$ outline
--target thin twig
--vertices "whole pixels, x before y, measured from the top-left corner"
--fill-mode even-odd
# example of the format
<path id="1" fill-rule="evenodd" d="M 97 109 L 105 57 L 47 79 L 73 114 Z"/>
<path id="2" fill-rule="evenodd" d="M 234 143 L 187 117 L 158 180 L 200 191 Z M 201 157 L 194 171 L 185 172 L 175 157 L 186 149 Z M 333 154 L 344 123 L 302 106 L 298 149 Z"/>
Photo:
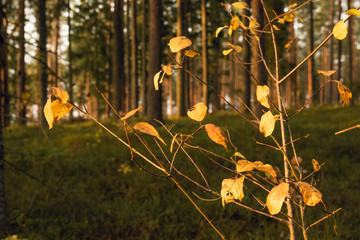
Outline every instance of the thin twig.
<path id="1" fill-rule="evenodd" d="M 315 222 L 310 225 L 306 228 L 306 231 L 315 225 L 326 219 L 331 216 L 334 216 L 336 212 L 341 211 L 339 210 L 343 210 L 340 208 L 334 211 L 330 214 L 329 214 Z"/>
<path id="2" fill-rule="evenodd" d="M 348 131 L 352 130 L 356 128 L 360 128 L 360 124 L 356 125 L 352 127 L 339 131 L 334 134 L 336 135 L 341 134 Z"/>

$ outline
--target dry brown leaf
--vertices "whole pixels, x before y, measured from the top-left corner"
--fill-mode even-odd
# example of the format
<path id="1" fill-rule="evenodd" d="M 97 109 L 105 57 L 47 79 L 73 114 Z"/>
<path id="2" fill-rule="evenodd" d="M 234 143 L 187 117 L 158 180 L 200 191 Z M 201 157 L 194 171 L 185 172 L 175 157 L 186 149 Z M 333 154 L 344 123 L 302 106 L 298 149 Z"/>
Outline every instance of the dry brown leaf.
<path id="1" fill-rule="evenodd" d="M 274 178 L 276 179 L 276 172 L 273 167 L 269 164 L 264 164 L 266 165 L 256 166 L 255 165 L 255 169 L 263 172 L 268 173 Z"/>
<path id="2" fill-rule="evenodd" d="M 360 11 L 356 9 L 349 9 L 346 13 L 347 15 L 351 15 L 360 16 Z"/>
<path id="3" fill-rule="evenodd" d="M 265 137 L 267 137 L 271 135 L 275 127 L 275 122 L 276 122 L 274 117 L 270 111 L 269 111 L 264 114 L 263 114 L 261 118 L 259 127 L 259 131 L 264 134 Z"/>
<path id="4" fill-rule="evenodd" d="M 135 130 L 137 130 L 143 133 L 153 136 L 157 138 L 165 145 L 166 145 L 165 141 L 162 139 L 156 129 L 150 124 L 146 122 L 138 122 L 140 123 L 136 123 L 133 128 Z"/>
<path id="5" fill-rule="evenodd" d="M 260 104 L 267 108 L 270 108 L 270 106 L 268 102 L 269 90 L 268 86 L 264 85 L 263 86 L 257 85 L 256 93 L 257 101 L 259 101 Z"/>
<path id="6" fill-rule="evenodd" d="M 325 76 L 330 76 L 336 72 L 336 70 L 317 70 L 317 73 Z"/>
<path id="7" fill-rule="evenodd" d="M 121 118 L 121 120 L 125 120 L 129 118 L 135 114 L 139 111 L 143 109 L 143 107 L 138 107 L 140 108 L 137 108 L 128 112 L 129 113 L 125 114 L 125 116 Z"/>
<path id="8" fill-rule="evenodd" d="M 317 160 L 313 159 L 312 160 L 313 167 L 315 172 L 320 170 L 321 167 Z"/>
<path id="9" fill-rule="evenodd" d="M 266 201 L 266 205 L 270 213 L 270 214 L 274 215 L 279 213 L 281 210 L 283 203 L 285 199 L 288 194 L 289 190 L 289 184 L 285 182 L 284 182 L 280 184 L 271 189 L 271 190 L 268 195 Z"/>
<path id="10" fill-rule="evenodd" d="M 160 65 L 162 66 L 162 70 L 166 73 L 165 74 L 169 75 L 169 76 L 173 74 L 173 70 L 171 66 L 164 65 Z"/>
<path id="11" fill-rule="evenodd" d="M 201 54 L 195 50 L 185 50 L 184 54 L 189 57 L 193 58 L 198 56 Z"/>
<path id="12" fill-rule="evenodd" d="M 169 41 L 168 45 L 169 45 L 171 51 L 175 53 L 185 48 L 189 47 L 192 43 L 193 42 L 186 37 L 184 36 L 179 36 L 174 38 L 173 38 Z"/>
<path id="13" fill-rule="evenodd" d="M 245 9 L 249 10 L 249 5 L 245 2 L 236 2 L 231 4 L 236 8 L 241 9 Z"/>
<path id="14" fill-rule="evenodd" d="M 242 176 L 242 177 L 235 179 L 224 179 L 222 182 L 221 194 L 222 200 L 222 204 L 224 208 L 226 206 L 224 205 L 230 202 L 234 202 L 237 198 L 240 202 L 242 200 L 244 196 L 243 189 L 243 184 L 245 176 Z"/>
<path id="15" fill-rule="evenodd" d="M 314 206 L 321 201 L 322 197 L 322 195 L 318 189 L 317 189 L 313 186 L 305 182 L 297 182 L 296 184 L 299 188 L 305 204 L 309 206 Z"/>
<path id="16" fill-rule="evenodd" d="M 219 33 L 225 28 L 228 28 L 230 26 L 224 26 L 222 27 L 218 27 L 215 34 L 215 37 L 218 37 Z"/>
<path id="17" fill-rule="evenodd" d="M 228 152 L 227 145 L 227 140 L 228 142 L 226 135 L 221 128 L 213 124 L 206 124 L 205 127 L 205 129 L 210 139 L 216 143 L 220 145 L 224 146 L 224 147 Z"/>
<path id="18" fill-rule="evenodd" d="M 233 51 L 232 47 L 231 49 L 223 50 L 223 55 L 225 56 L 229 54 Z"/>
<path id="19" fill-rule="evenodd" d="M 228 42 L 227 43 L 228 45 L 238 53 L 239 53 L 243 50 L 242 49 L 240 46 L 234 45 Z"/>
<path id="20" fill-rule="evenodd" d="M 68 93 L 60 88 L 56 87 L 51 87 L 52 93 L 55 97 L 61 100 L 61 103 L 65 104 L 68 101 L 69 97 Z"/>
<path id="21" fill-rule="evenodd" d="M 352 97 L 352 92 L 344 85 L 339 81 L 333 80 L 336 81 L 338 85 L 337 86 L 340 95 L 340 99 L 343 105 L 343 107 L 347 107 L 345 106 L 348 105 Z"/>
<path id="22" fill-rule="evenodd" d="M 247 160 L 239 160 L 236 164 L 236 171 L 240 173 L 243 172 L 247 171 L 251 171 L 254 170 L 255 166 L 256 165 L 252 162 Z"/>
<path id="23" fill-rule="evenodd" d="M 200 122 L 205 118 L 207 111 L 208 107 L 202 102 L 196 104 L 187 111 L 187 115 L 190 116 L 188 117 L 196 121 Z"/>
<path id="24" fill-rule="evenodd" d="M 341 20 L 337 23 L 336 24 L 333 29 L 333 34 L 336 39 L 341 40 L 345 39 L 347 35 L 348 31 L 347 26 L 344 21 Z"/>

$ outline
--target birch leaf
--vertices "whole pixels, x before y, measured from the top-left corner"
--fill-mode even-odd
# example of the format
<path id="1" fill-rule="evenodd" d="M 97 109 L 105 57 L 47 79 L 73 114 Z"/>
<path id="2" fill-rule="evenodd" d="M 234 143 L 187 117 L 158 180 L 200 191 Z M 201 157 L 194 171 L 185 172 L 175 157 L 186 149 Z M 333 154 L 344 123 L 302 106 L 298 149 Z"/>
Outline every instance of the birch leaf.
<path id="1" fill-rule="evenodd" d="M 242 200 L 244 196 L 243 189 L 243 184 L 245 176 L 242 176 L 242 177 L 235 179 L 224 179 L 222 182 L 221 194 L 222 200 L 222 204 L 224 208 L 226 203 L 234 202 L 237 198 L 240 202 Z"/>
<path id="2" fill-rule="evenodd" d="M 246 159 L 243 154 L 242 154 L 239 152 L 235 152 L 233 156 L 239 157 L 243 159 Z"/>
<path id="3" fill-rule="evenodd" d="M 268 86 L 264 85 L 263 86 L 257 85 L 256 93 L 257 101 L 259 101 L 260 104 L 267 108 L 270 108 L 270 106 L 268 102 L 269 90 Z"/>
<path id="4" fill-rule="evenodd" d="M 219 33 L 225 28 L 228 28 L 230 26 L 224 26 L 222 27 L 218 27 L 215 34 L 215 37 L 218 37 Z"/>
<path id="5" fill-rule="evenodd" d="M 243 50 L 242 49 L 240 46 L 234 45 L 228 42 L 227 43 L 228 45 L 238 53 L 239 53 Z"/>
<path id="6" fill-rule="evenodd" d="M 225 56 L 229 54 L 233 51 L 232 47 L 231 49 L 223 50 L 223 55 Z"/>
<path id="7" fill-rule="evenodd" d="M 156 129 L 150 124 L 146 122 L 138 122 L 140 123 L 136 123 L 133 128 L 135 130 L 137 130 L 143 133 L 153 136 L 157 138 L 165 145 L 166 145 L 165 141 L 162 139 Z"/>
<path id="8" fill-rule="evenodd" d="M 299 188 L 305 204 L 309 206 L 314 206 L 321 201 L 322 197 L 322 195 L 318 189 L 317 189 L 313 186 L 305 182 L 297 182 L 296 184 Z"/>
<path id="9" fill-rule="evenodd" d="M 276 179 L 276 172 L 273 167 L 269 164 L 264 164 L 266 165 L 256 166 L 255 165 L 255 169 L 269 174 L 274 178 Z"/>
<path id="10" fill-rule="evenodd" d="M 53 115 L 53 119 L 55 120 L 59 120 L 60 119 L 64 116 L 69 112 L 70 112 L 73 107 L 73 105 L 67 102 L 65 104 L 61 103 L 58 99 L 51 103 L 51 107 Z"/>
<path id="11" fill-rule="evenodd" d="M 323 70 L 317 70 L 317 73 L 325 76 L 330 76 L 336 72 L 336 70 L 327 70 L 329 71 Z"/>
<path id="12" fill-rule="evenodd" d="M 224 146 L 227 152 L 228 151 L 227 146 L 227 138 L 223 130 L 219 127 L 213 124 L 206 124 L 205 127 L 205 129 L 210 139 L 214 142 L 220 145 Z"/>
<path id="13" fill-rule="evenodd" d="M 277 31 L 281 30 L 277 27 L 277 26 L 273 24 L 272 27 Z"/>
<path id="14" fill-rule="evenodd" d="M 236 164 L 236 171 L 239 173 L 247 171 L 250 171 L 254 170 L 255 166 L 256 165 L 252 162 L 247 160 L 239 160 Z"/>
<path id="15" fill-rule="evenodd" d="M 266 205 L 270 213 L 270 214 L 274 215 L 279 213 L 280 212 L 284 201 L 289 191 L 289 184 L 285 182 L 284 182 L 280 184 L 271 189 L 271 190 L 268 195 L 266 201 Z"/>
<path id="16" fill-rule="evenodd" d="M 345 39 L 347 35 L 348 31 L 347 26 L 344 21 L 341 20 L 337 23 L 336 24 L 333 29 L 333 34 L 336 39 L 341 40 Z"/>
<path id="17" fill-rule="evenodd" d="M 185 50 L 184 54 L 189 57 L 194 58 L 200 55 L 200 53 L 195 50 Z"/>
<path id="18" fill-rule="evenodd" d="M 351 15 L 360 16 L 360 11 L 356 9 L 349 9 L 346 13 L 347 15 Z"/>
<path id="19" fill-rule="evenodd" d="M 46 103 L 44 107 L 44 114 L 49 126 L 49 128 L 50 130 L 53 126 L 54 120 L 53 113 L 51 107 L 51 98 L 50 96 Z"/>
<path id="20" fill-rule="evenodd" d="M 269 111 L 264 114 L 263 114 L 261 118 L 259 127 L 259 131 L 264 134 L 265 137 L 267 137 L 271 135 L 274 129 L 275 125 L 275 119 L 271 112 Z"/>
<path id="21" fill-rule="evenodd" d="M 282 18 L 287 22 L 293 22 L 294 20 L 294 15 L 291 13 L 289 13 L 287 14 Z"/>
<path id="22" fill-rule="evenodd" d="M 162 66 L 162 70 L 166 73 L 165 74 L 169 75 L 169 76 L 173 74 L 173 70 L 171 66 L 164 65 L 160 65 Z"/>
<path id="23" fill-rule="evenodd" d="M 352 97 L 352 94 L 350 90 L 344 85 L 339 81 L 335 81 L 339 84 L 338 85 L 337 87 L 340 95 L 340 99 L 343 105 L 343 107 L 347 107 L 345 106 L 348 105 Z"/>
<path id="24" fill-rule="evenodd" d="M 193 42 L 186 37 L 184 36 L 179 36 L 174 38 L 173 38 L 169 41 L 168 45 L 169 45 L 171 51 L 175 53 L 185 48 L 189 47 L 192 43 Z"/>
<path id="25" fill-rule="evenodd" d="M 66 104 L 69 98 L 69 97 L 68 93 L 60 88 L 56 87 L 51 87 L 52 92 L 55 97 L 61 100 L 61 103 Z"/>
<path id="26" fill-rule="evenodd" d="M 313 167 L 315 172 L 319 171 L 321 167 L 317 160 L 313 159 L 312 160 Z"/>
<path id="27" fill-rule="evenodd" d="M 279 18 L 278 21 L 278 23 L 283 24 L 285 24 L 285 20 L 283 18 Z"/>
<path id="28" fill-rule="evenodd" d="M 205 118 L 207 111 L 208 107 L 202 102 L 196 104 L 187 111 L 187 115 L 190 116 L 188 117 L 196 121 L 200 122 Z"/>
<path id="29" fill-rule="evenodd" d="M 244 9 L 249 10 L 249 5 L 245 2 L 236 2 L 231 4 L 236 8 L 240 9 Z"/>
<path id="30" fill-rule="evenodd" d="M 137 108 L 133 110 L 132 110 L 125 114 L 125 116 L 121 118 L 121 120 L 125 120 L 129 118 L 135 114 L 139 111 L 140 111 L 144 108 L 142 107 L 138 107 L 140 108 Z"/>
<path id="31" fill-rule="evenodd" d="M 159 90 L 159 83 L 160 75 L 163 70 L 161 70 L 157 73 L 156 73 L 153 79 L 154 83 L 154 87 L 156 91 Z"/>
<path id="32" fill-rule="evenodd" d="M 255 18 L 252 18 L 250 19 L 249 28 L 256 28 L 260 27 L 260 25 Z"/>

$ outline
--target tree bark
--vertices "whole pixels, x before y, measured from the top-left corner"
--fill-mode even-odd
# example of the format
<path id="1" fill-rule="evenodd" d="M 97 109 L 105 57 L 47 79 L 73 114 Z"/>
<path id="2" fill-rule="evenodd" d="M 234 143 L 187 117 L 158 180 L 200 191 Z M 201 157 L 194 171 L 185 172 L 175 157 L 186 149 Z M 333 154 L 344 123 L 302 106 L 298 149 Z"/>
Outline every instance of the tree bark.
<path id="1" fill-rule="evenodd" d="M 54 15 L 52 23 L 52 30 L 53 32 L 51 38 L 51 43 L 52 45 L 50 57 L 50 66 L 49 66 L 52 72 L 50 75 L 49 80 L 50 80 L 50 84 L 56 86 L 58 85 L 58 47 L 59 31 L 60 27 L 59 25 L 60 9 L 59 0 L 54 0 Z"/>
<path id="2" fill-rule="evenodd" d="M 136 2 L 137 1 L 133 0 L 131 2 L 131 10 L 132 14 L 131 21 L 131 80 L 131 109 L 133 109 L 137 108 L 138 102 L 138 93 L 137 72 L 137 34 L 136 17 L 137 19 L 136 8 Z"/>
<path id="3" fill-rule="evenodd" d="M 288 58 L 288 62 L 290 66 L 291 69 L 295 67 L 296 59 L 295 51 L 296 49 L 296 41 L 294 40 L 295 36 L 294 29 L 294 22 L 290 22 L 288 28 L 288 42 L 293 41 L 291 45 L 289 47 Z M 293 106 L 295 89 L 295 79 L 291 78 L 285 82 L 285 104 L 287 108 L 291 108 Z"/>
<path id="4" fill-rule="evenodd" d="M 330 40 L 329 47 L 329 70 L 333 70 L 334 66 L 334 39 L 333 36 Z M 330 31 L 332 31 L 334 22 L 334 1 L 336 0 L 331 0 L 330 5 L 329 16 L 330 14 L 329 23 L 329 27 Z M 328 89 L 328 103 L 333 103 L 334 101 L 334 89 L 336 89 L 336 87 L 334 84 L 330 84 L 330 86 Z M 331 79 L 334 77 L 330 76 L 330 80 Z"/>
<path id="5" fill-rule="evenodd" d="M 72 62 L 72 34 L 71 17 L 70 0 L 68 0 L 68 15 L 67 19 L 68 29 L 68 43 L 69 41 L 68 50 L 68 59 L 69 83 L 69 97 L 71 101 L 74 101 L 73 96 L 73 89 Z M 73 117 L 73 111 L 70 111 L 70 119 L 74 118 Z"/>
<path id="6" fill-rule="evenodd" d="M 249 107 L 247 108 L 251 109 L 251 77 L 250 73 L 246 70 L 244 70 L 245 89 L 244 92 L 244 103 Z M 243 43 L 244 49 L 244 62 L 246 63 L 250 63 L 251 59 L 251 50 L 250 41 L 251 41 L 248 35 L 244 35 L 244 39 Z M 250 11 L 246 9 L 243 9 L 243 14 L 246 16 L 250 16 Z M 243 17 L 243 21 L 248 25 L 249 20 L 245 17 Z M 250 0 L 246 0 L 245 2 L 250 6 Z"/>
<path id="7" fill-rule="evenodd" d="M 153 85 L 153 78 L 158 71 L 160 71 L 161 67 L 162 48 L 161 47 L 161 31 L 162 27 L 161 20 L 161 0 L 150 0 L 149 3 L 149 62 L 148 93 L 147 100 L 146 104 L 148 104 L 147 119 L 150 123 L 156 124 L 155 119 L 162 121 L 162 89 L 160 84 L 159 89 L 160 90 L 156 91 Z"/>
<path id="8" fill-rule="evenodd" d="M 342 41 L 338 41 L 338 68 L 337 66 L 338 70 L 337 80 L 338 80 L 342 82 L 342 58 L 341 60 L 342 54 Z M 342 9 L 341 2 L 343 1 L 339 0 L 338 1 L 338 18 L 340 21 L 341 17 Z M 338 99 L 337 97 L 336 99 Z"/>
<path id="9" fill-rule="evenodd" d="M 206 4 L 206 0 L 201 0 L 201 17 L 202 37 L 202 80 L 206 83 L 208 83 L 208 57 L 207 36 L 207 19 Z M 203 85 L 202 88 L 203 101 L 207 106 L 208 104 L 208 89 L 206 85 Z"/>
<path id="10" fill-rule="evenodd" d="M 142 112 L 147 112 L 146 96 L 147 88 L 147 83 L 146 85 L 147 79 L 147 30 L 148 20 L 147 15 L 148 17 L 147 10 L 147 5 L 148 1 L 147 0 L 143 0 L 142 5 L 142 12 L 143 16 L 142 23 L 142 47 L 141 52 L 142 56 L 142 60 L 141 83 L 140 97 L 143 108 L 144 106 L 144 111 Z"/>
<path id="11" fill-rule="evenodd" d="M 348 73 L 348 77 L 349 87 L 353 94 L 353 99 L 357 99 L 358 89 L 354 88 L 356 82 L 357 74 L 357 70 L 356 65 L 357 67 L 356 52 L 356 48 L 354 44 L 355 43 L 354 38 L 355 34 L 354 29 L 354 20 L 352 16 L 348 21 L 349 33 L 348 41 L 349 49 L 349 58 Z M 354 8 L 353 4 L 353 0 L 348 0 L 348 9 Z"/>
<path id="12" fill-rule="evenodd" d="M 308 49 L 307 53 L 309 54 L 313 51 L 314 47 L 314 36 L 313 17 L 313 3 L 311 0 L 309 3 L 309 23 L 308 38 L 307 42 L 308 46 L 307 49 Z M 308 95 L 308 99 L 311 98 L 314 92 L 315 83 L 314 78 L 313 72 L 314 70 L 314 58 L 312 57 L 308 60 L 307 65 L 308 69 L 307 70 L 308 91 L 307 93 Z M 313 105 L 312 101 L 309 101 L 309 106 Z"/>
<path id="13" fill-rule="evenodd" d="M 180 69 L 178 72 L 177 70 L 176 89 L 176 106 L 177 108 L 176 117 L 184 116 L 185 114 L 185 107 L 184 86 L 184 72 Z M 176 1 L 177 5 L 177 36 L 181 36 L 184 34 L 183 13 L 183 2 L 182 0 L 178 0 Z M 178 51 L 180 52 L 177 52 L 176 57 L 177 62 L 181 63 L 182 57 L 182 51 Z"/>

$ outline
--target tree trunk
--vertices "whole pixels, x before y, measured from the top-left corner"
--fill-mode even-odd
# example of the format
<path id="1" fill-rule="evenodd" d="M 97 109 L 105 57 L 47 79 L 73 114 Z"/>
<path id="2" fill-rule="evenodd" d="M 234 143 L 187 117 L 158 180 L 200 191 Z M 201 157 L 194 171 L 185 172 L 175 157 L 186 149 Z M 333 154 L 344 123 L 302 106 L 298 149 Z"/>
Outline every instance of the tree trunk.
<path id="1" fill-rule="evenodd" d="M 329 70 L 333 70 L 334 66 L 334 37 L 330 38 L 329 49 Z M 329 23 L 329 27 L 330 31 L 332 31 L 334 22 L 334 1 L 336 0 L 331 0 L 330 5 L 329 15 L 330 15 Z M 329 103 L 333 103 L 335 98 L 334 97 L 334 92 L 336 88 L 335 84 L 330 84 L 330 86 L 328 89 L 328 101 Z M 330 80 L 331 79 L 334 77 L 330 76 Z"/>
<path id="2" fill-rule="evenodd" d="M 68 15 L 67 19 L 68 29 L 68 40 L 69 44 L 68 47 L 68 59 L 69 83 L 69 97 L 71 101 L 74 101 L 73 96 L 73 88 L 72 69 L 72 35 L 71 30 L 72 32 L 71 21 L 71 13 L 70 4 L 70 0 L 68 0 Z M 70 119 L 74 118 L 73 117 L 73 111 L 70 111 Z"/>
<path id="3" fill-rule="evenodd" d="M 49 78 L 50 82 L 51 85 L 56 86 L 58 85 L 58 49 L 59 29 L 59 21 L 60 9 L 59 0 L 54 0 L 54 15 L 52 23 L 52 30 L 53 32 L 51 38 L 51 43 L 52 45 L 50 57 L 50 65 L 51 73 Z"/>
<path id="4" fill-rule="evenodd" d="M 17 103 L 16 107 L 17 111 L 17 119 L 16 121 L 18 125 L 26 125 L 26 108 L 24 96 L 25 96 L 26 75 L 25 64 L 25 40 L 24 36 L 25 16 L 25 0 L 18 0 L 19 6 L 19 49 L 17 55 L 17 87 L 16 91 L 17 99 Z"/>
<path id="5" fill-rule="evenodd" d="M 147 117 L 148 122 L 157 124 L 154 120 L 155 119 L 162 121 L 162 92 L 161 85 L 159 86 L 159 90 L 155 91 L 153 84 L 153 78 L 157 72 L 161 70 L 161 59 L 162 55 L 161 42 L 161 32 L 162 28 L 161 19 L 161 0 L 150 0 L 149 3 L 149 64 L 148 91 L 147 102 L 148 106 Z"/>
<path id="6" fill-rule="evenodd" d="M 357 90 L 359 89 L 354 88 L 356 82 L 357 74 L 357 70 L 356 65 L 357 67 L 356 54 L 356 48 L 354 44 L 355 43 L 354 38 L 355 34 L 354 29 L 354 20 L 352 16 L 348 21 L 349 31 L 348 43 L 349 47 L 349 58 L 348 75 L 349 87 L 353 94 L 353 99 L 357 100 Z M 348 0 L 348 7 L 349 9 L 354 8 L 353 4 L 353 0 Z"/>
<path id="7" fill-rule="evenodd" d="M 244 95 L 244 103 L 249 107 L 247 108 L 251 109 L 251 76 L 249 72 L 246 69 L 243 71 L 244 73 L 245 86 Z M 250 63 L 251 59 L 251 53 L 250 38 L 246 35 L 244 35 L 244 39 L 243 43 L 244 49 L 244 62 L 246 63 Z M 250 16 L 250 11 L 246 9 L 243 9 L 243 14 L 246 16 Z M 243 17 L 243 21 L 244 21 L 247 26 L 249 21 L 246 17 L 245 17 Z M 250 0 L 246 0 L 245 2 L 250 6 Z"/>
<path id="8" fill-rule="evenodd" d="M 123 35 L 124 37 L 123 30 L 123 0 L 114 0 L 114 13 L 113 17 L 114 25 L 113 23 L 114 28 L 114 32 L 113 65 L 113 85 L 114 89 L 113 96 L 113 104 L 114 108 L 118 111 L 125 111 L 125 87 L 124 64 L 124 60 L 123 55 L 124 57 Z"/>
<path id="9" fill-rule="evenodd" d="M 307 41 L 308 46 L 307 49 L 308 49 L 307 53 L 309 54 L 313 51 L 314 47 L 314 36 L 313 17 L 313 3 L 311 0 L 309 3 L 309 22 L 308 39 L 308 43 Z M 308 67 L 307 71 L 308 91 L 308 99 L 311 98 L 314 92 L 314 88 L 315 84 L 313 72 L 314 70 L 314 59 L 312 56 L 307 62 L 307 67 Z M 314 98 L 313 101 L 309 101 L 309 107 L 313 105 Z"/>
<path id="10" fill-rule="evenodd" d="M 39 0 L 38 3 L 37 16 L 38 14 L 37 21 L 37 25 L 39 37 L 38 50 L 38 71 L 40 82 L 40 93 L 41 99 L 39 111 L 39 117 L 41 125 L 45 125 L 46 123 L 45 117 L 42 110 L 43 106 L 46 104 L 47 98 L 47 57 L 46 40 L 47 36 L 46 19 L 46 0 Z"/>
<path id="11" fill-rule="evenodd" d="M 342 53 L 342 41 L 338 41 L 338 68 L 337 66 L 338 70 L 337 80 L 342 81 L 342 59 L 341 61 Z M 339 0 L 338 1 L 338 19 L 342 18 L 341 17 L 342 9 L 341 2 L 343 1 Z M 338 99 L 337 97 L 336 99 Z"/>
<path id="12" fill-rule="evenodd" d="M 180 69 L 178 72 L 177 70 L 176 89 L 176 106 L 177 108 L 176 117 L 184 116 L 185 114 L 185 108 L 184 87 L 184 72 Z M 184 34 L 183 13 L 183 1 L 181 0 L 177 0 L 177 36 L 181 36 Z M 176 55 L 176 59 L 178 63 L 181 63 L 182 57 L 182 51 L 178 51 Z"/>
<path id="13" fill-rule="evenodd" d="M 206 0 L 201 0 L 201 17 L 202 37 L 202 80 L 206 83 L 208 83 L 208 58 L 207 39 L 207 19 L 206 4 Z M 203 102 L 207 105 L 208 105 L 208 89 L 206 85 L 202 85 Z"/>
<path id="14" fill-rule="evenodd" d="M 136 10 L 136 2 L 137 1 L 133 0 L 131 2 L 131 10 L 132 14 L 131 21 L 131 43 L 132 41 L 131 48 L 131 80 L 131 109 L 133 109 L 137 108 L 138 102 L 138 94 L 137 73 L 137 39 L 136 32 L 137 34 L 136 17 L 137 17 Z"/>
<path id="15" fill-rule="evenodd" d="M 124 111 L 128 112 L 130 108 L 132 95 L 131 97 L 131 49 L 130 44 L 131 46 L 130 35 L 130 1 L 133 1 L 131 0 L 126 0 L 126 15 L 125 27 L 126 31 L 125 38 L 125 66 L 126 70 L 125 81 L 125 94 L 124 99 L 125 103 L 125 107 Z"/>
<path id="16" fill-rule="evenodd" d="M 144 111 L 142 112 L 146 113 L 147 111 L 146 97 L 147 87 L 147 83 L 146 85 L 147 79 L 147 53 L 146 55 L 147 49 L 147 27 L 148 23 L 147 14 L 148 16 L 146 7 L 148 2 L 147 0 L 143 0 L 142 7 L 143 20 L 142 23 L 142 47 L 141 51 L 142 57 L 142 69 L 141 76 L 142 74 L 141 80 L 141 84 L 140 97 L 143 108 L 144 106 Z"/>

